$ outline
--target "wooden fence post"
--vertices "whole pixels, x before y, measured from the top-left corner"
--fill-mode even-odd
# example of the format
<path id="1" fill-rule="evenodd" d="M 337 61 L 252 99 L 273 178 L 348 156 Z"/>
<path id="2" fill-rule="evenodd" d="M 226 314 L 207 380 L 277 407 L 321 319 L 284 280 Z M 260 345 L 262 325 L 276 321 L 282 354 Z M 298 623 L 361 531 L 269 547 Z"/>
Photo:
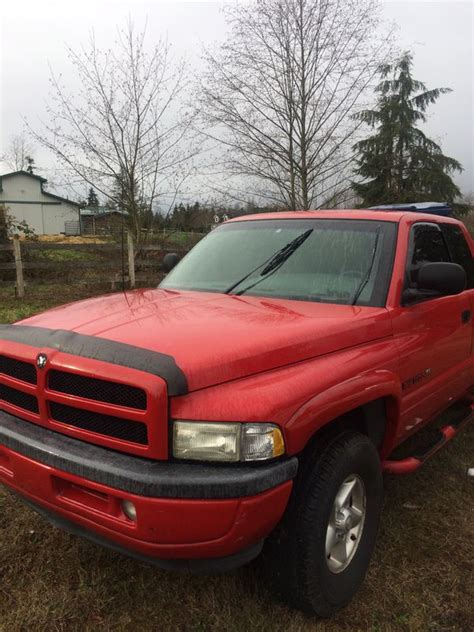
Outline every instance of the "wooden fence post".
<path id="1" fill-rule="evenodd" d="M 130 288 L 134 288 L 136 283 L 135 272 L 135 263 L 134 246 L 132 233 L 128 232 L 127 234 L 128 244 L 128 258 L 129 278 Z"/>
<path id="2" fill-rule="evenodd" d="M 21 250 L 19 236 L 15 235 L 13 239 L 14 258 L 15 262 L 16 274 L 16 294 L 18 298 L 23 298 L 25 294 L 25 290 L 23 272 L 23 267 L 21 255 Z"/>

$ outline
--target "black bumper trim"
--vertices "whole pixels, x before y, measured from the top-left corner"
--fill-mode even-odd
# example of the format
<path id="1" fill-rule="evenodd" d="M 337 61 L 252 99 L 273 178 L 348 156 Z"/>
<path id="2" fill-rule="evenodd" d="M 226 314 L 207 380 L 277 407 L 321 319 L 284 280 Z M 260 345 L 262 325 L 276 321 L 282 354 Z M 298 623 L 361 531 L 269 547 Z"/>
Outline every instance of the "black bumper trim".
<path id="1" fill-rule="evenodd" d="M 267 464 L 253 466 L 236 464 L 232 466 L 167 462 L 158 462 L 115 452 L 71 438 L 17 418 L 0 410 L 0 444 L 33 460 L 94 482 L 141 496 L 175 498 L 216 499 L 235 498 L 259 494 L 294 478 L 298 467 L 298 459 L 293 457 Z"/>
<path id="2" fill-rule="evenodd" d="M 227 557 L 198 559 L 168 559 L 156 558 L 144 555 L 126 548 L 62 517 L 51 511 L 23 497 L 15 492 L 15 495 L 55 527 L 100 546 L 134 559 L 153 565 L 163 570 L 196 574 L 200 575 L 226 573 L 247 564 L 259 555 L 263 547 L 264 539 L 248 548 Z"/>
<path id="3" fill-rule="evenodd" d="M 95 336 L 80 334 L 71 331 L 50 329 L 25 325 L 0 325 L 0 340 L 12 341 L 36 347 L 55 349 L 70 354 L 106 362 L 139 370 L 160 377 L 166 381 L 169 396 L 183 395 L 189 391 L 186 377 L 172 356 L 166 354 Z"/>

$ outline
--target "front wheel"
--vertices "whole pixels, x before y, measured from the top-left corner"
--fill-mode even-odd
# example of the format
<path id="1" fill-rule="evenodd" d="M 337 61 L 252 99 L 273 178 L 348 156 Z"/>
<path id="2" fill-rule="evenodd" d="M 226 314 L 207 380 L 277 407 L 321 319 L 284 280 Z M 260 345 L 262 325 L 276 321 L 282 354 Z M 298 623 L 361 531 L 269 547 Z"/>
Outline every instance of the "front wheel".
<path id="1" fill-rule="evenodd" d="M 349 602 L 363 581 L 374 548 L 383 499 L 383 485 L 379 456 L 373 443 L 365 436 L 356 432 L 348 431 L 321 443 L 308 457 L 296 486 L 293 499 L 279 535 L 279 567 L 277 571 L 277 579 L 282 596 L 294 606 L 321 617 L 329 617 Z"/>

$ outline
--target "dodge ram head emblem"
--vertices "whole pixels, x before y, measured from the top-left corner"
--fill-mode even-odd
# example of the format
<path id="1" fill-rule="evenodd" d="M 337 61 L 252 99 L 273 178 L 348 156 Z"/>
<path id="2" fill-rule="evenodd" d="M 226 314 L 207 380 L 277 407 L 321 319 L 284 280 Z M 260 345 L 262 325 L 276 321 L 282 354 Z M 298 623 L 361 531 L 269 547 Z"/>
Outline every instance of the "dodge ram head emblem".
<path id="1" fill-rule="evenodd" d="M 45 354 L 41 353 L 37 356 L 36 360 L 36 364 L 38 368 L 39 369 L 43 369 L 46 365 L 47 361 L 47 357 Z"/>

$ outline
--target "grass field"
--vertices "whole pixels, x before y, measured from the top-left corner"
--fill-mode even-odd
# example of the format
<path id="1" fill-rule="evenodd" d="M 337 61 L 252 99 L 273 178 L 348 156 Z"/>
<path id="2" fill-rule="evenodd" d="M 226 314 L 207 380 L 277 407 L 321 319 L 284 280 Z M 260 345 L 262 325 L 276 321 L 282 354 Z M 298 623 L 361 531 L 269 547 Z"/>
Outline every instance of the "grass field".
<path id="1" fill-rule="evenodd" d="M 8 492 L 0 490 L 0 632 L 49 630 L 171 630 L 194 631 L 217 630 L 268 630 L 333 632 L 340 631 L 472 632 L 474 628 L 474 484 L 465 477 L 468 466 L 474 466 L 474 430 L 472 426 L 416 474 L 408 477 L 387 477 L 384 514 L 374 559 L 364 586 L 352 604 L 332 621 L 318 621 L 291 610 L 272 597 L 263 559 L 258 560 L 248 567 L 225 576 L 197 577 L 167 573 L 99 548 L 53 528 Z M 22 303 L 0 288 L 0 322 L 11 322 L 52 305 L 73 299 L 72 290 L 45 287 Z"/>

